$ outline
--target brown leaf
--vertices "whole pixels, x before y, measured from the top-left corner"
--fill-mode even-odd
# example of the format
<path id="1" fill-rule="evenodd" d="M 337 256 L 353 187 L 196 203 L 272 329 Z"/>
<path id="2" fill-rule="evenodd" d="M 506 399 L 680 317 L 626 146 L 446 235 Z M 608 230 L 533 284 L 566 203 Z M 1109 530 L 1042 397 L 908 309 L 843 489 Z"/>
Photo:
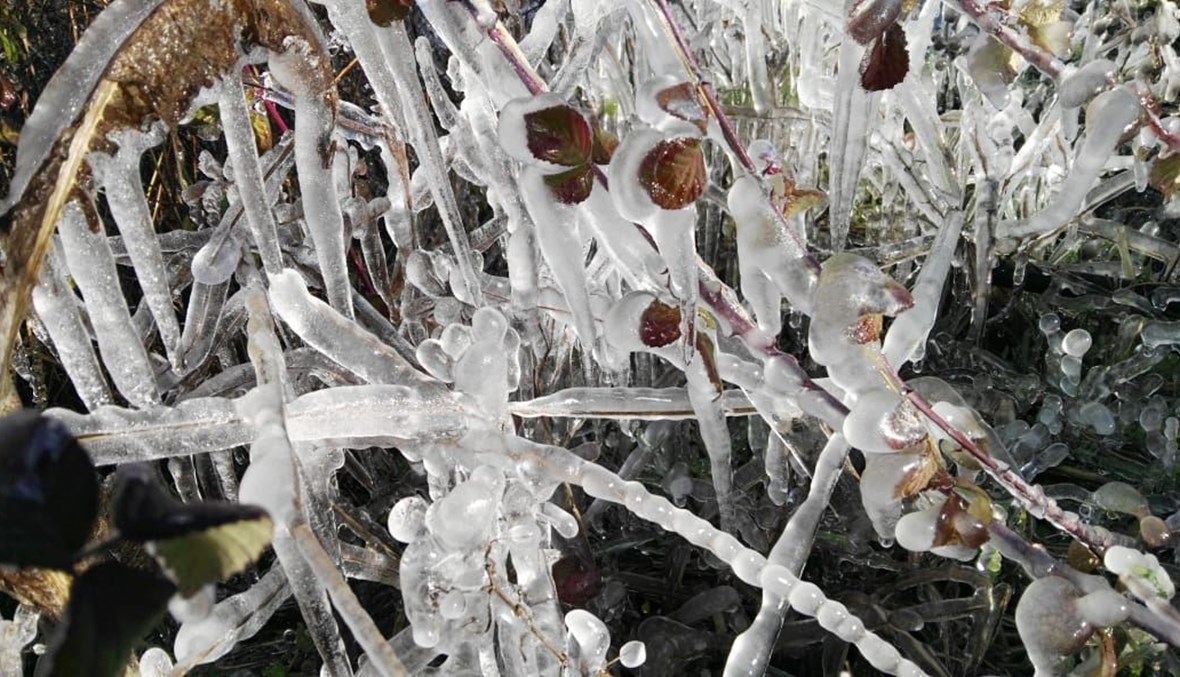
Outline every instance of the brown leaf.
<path id="1" fill-rule="evenodd" d="M 914 496 L 932 486 L 936 486 L 949 483 L 950 479 L 946 473 L 940 457 L 928 443 L 924 448 L 921 455 L 921 461 L 899 481 L 894 491 L 895 498 L 902 499 Z"/>
<path id="2" fill-rule="evenodd" d="M 702 332 L 697 332 L 695 342 L 696 350 L 703 362 L 704 369 L 709 380 L 714 387 L 717 393 L 721 393 L 723 389 L 723 385 L 716 362 L 715 355 L 715 346 L 711 338 L 706 334 Z"/>
<path id="3" fill-rule="evenodd" d="M 387 27 L 396 21 L 401 21 L 407 17 L 412 7 L 412 0 L 366 0 L 366 7 L 370 20 L 378 26 Z"/>
<path id="4" fill-rule="evenodd" d="M 583 165 L 555 175 L 547 175 L 542 178 L 558 202 L 569 205 L 581 203 L 589 197 L 593 188 L 594 177 L 589 165 Z"/>
<path id="5" fill-rule="evenodd" d="M 570 106 L 560 105 L 532 112 L 524 115 L 528 149 L 537 159 L 568 167 L 577 167 L 585 164 L 591 159 L 592 141 L 592 134 L 590 126 L 583 116 Z"/>
<path id="6" fill-rule="evenodd" d="M 933 546 L 962 545 L 972 548 L 980 547 L 989 538 L 987 524 L 990 520 L 990 502 L 985 506 L 988 512 L 984 513 L 974 505 L 977 501 L 987 501 L 986 497 L 979 499 L 972 493 L 970 501 L 956 490 L 951 492 L 944 503 L 936 522 Z"/>
<path id="7" fill-rule="evenodd" d="M 874 41 L 865 54 L 860 66 L 861 86 L 868 91 L 881 91 L 891 89 L 905 79 L 909 66 L 909 58 L 905 34 L 900 25 L 894 24 L 884 34 Z"/>
<path id="8" fill-rule="evenodd" d="M 644 158 L 639 167 L 639 180 L 653 202 L 661 208 L 670 210 L 681 209 L 695 202 L 703 192 L 706 184 L 704 158 L 699 138 L 679 137 L 659 142 Z"/>
<path id="9" fill-rule="evenodd" d="M 680 324 L 680 312 L 679 308 L 665 304 L 657 300 L 651 303 L 641 316 L 640 331 L 640 338 L 643 344 L 649 347 L 660 347 L 668 345 L 679 339 L 681 335 Z"/>

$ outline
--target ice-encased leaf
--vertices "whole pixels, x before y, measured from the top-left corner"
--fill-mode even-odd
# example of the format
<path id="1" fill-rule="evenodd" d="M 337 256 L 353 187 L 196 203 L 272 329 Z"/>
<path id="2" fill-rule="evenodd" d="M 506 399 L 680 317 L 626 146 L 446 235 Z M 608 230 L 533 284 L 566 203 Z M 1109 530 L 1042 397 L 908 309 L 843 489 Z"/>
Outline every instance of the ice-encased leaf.
<path id="1" fill-rule="evenodd" d="M 590 125 L 582 115 L 555 95 L 545 94 L 540 96 L 510 101 L 501 112 L 498 129 L 501 146 L 514 159 L 541 168 L 550 173 L 564 171 L 590 162 L 593 143 L 593 132 Z"/>
<path id="2" fill-rule="evenodd" d="M 676 210 L 684 208 L 696 202 L 703 192 L 707 182 L 703 153 L 699 139 L 688 137 L 678 137 L 658 142 L 645 156 L 639 165 L 638 180 L 653 203 L 665 210 Z"/>
<path id="3" fill-rule="evenodd" d="M 893 24 L 870 45 L 861 63 L 860 70 L 860 83 L 865 90 L 873 92 L 891 89 L 903 81 L 909 69 L 909 55 L 905 33 L 900 25 Z"/>

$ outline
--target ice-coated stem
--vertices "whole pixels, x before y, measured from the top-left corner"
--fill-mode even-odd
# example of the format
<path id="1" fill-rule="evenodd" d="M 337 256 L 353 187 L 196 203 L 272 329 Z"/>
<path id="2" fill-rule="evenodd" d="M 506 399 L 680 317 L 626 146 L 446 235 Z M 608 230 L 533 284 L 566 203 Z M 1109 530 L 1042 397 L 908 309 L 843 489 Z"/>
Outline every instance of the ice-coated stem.
<path id="1" fill-rule="evenodd" d="M 994 521 L 988 527 L 992 541 L 1003 556 L 1019 564 L 1030 577 L 1039 578 L 1052 575 L 1067 579 L 1087 593 L 1097 589 L 1111 587 L 1103 578 L 1082 573 L 1055 558 L 1043 548 L 1030 543 L 1002 523 Z M 1173 646 L 1180 647 L 1180 623 L 1169 614 L 1160 614 L 1138 604 L 1130 604 L 1130 622 Z"/>
<path id="2" fill-rule="evenodd" d="M 176 672 L 183 674 L 199 665 L 213 662 L 232 651 L 238 643 L 255 635 L 289 597 L 291 592 L 282 566 L 273 566 L 261 579 L 247 590 L 222 600 L 216 604 L 208 616 L 201 619 L 183 622 L 174 641 L 174 653 L 177 659 Z"/>
<path id="3" fill-rule="evenodd" d="M 890 674 L 913 676 L 925 674 L 917 665 L 901 656 L 897 649 L 871 631 L 841 603 L 828 599 L 816 585 L 802 581 L 786 567 L 769 562 L 760 554 L 743 546 L 734 536 L 719 530 L 693 513 L 676 507 L 664 497 L 652 495 L 640 482 L 625 481 L 609 470 L 579 458 L 567 450 L 505 437 L 505 455 L 509 462 L 543 474 L 554 480 L 580 485 L 590 496 L 622 505 L 641 518 L 680 535 L 693 545 L 707 549 L 732 568 L 737 577 L 748 584 L 768 590 L 786 600 L 797 612 L 816 618 L 824 629 L 855 645 L 868 662 L 877 669 Z M 743 652 L 730 660 L 739 665 L 752 659 Z"/>
<path id="4" fill-rule="evenodd" d="M 250 462 L 241 484 L 241 500 L 263 506 L 270 514 L 275 524 L 272 544 L 278 559 L 285 571 L 314 643 L 332 674 L 351 675 L 352 671 L 339 629 L 332 614 L 323 583 L 309 562 L 305 560 L 294 537 L 295 529 L 305 524 L 300 503 L 300 472 L 285 425 L 284 402 L 291 394 L 285 363 L 265 297 L 256 286 L 246 290 L 248 348 L 259 385 L 247 397 L 243 410 L 258 432 L 250 451 Z"/>
<path id="5" fill-rule="evenodd" d="M 1000 223 L 997 234 L 1002 237 L 1024 237 L 1041 235 L 1063 226 L 1079 214 L 1087 193 L 1117 147 L 1123 135 L 1128 131 L 1139 116 L 1138 102 L 1132 94 L 1122 89 L 1115 89 L 1099 95 L 1090 106 L 1085 137 L 1078 147 L 1070 173 L 1050 205 L 1025 221 Z"/>

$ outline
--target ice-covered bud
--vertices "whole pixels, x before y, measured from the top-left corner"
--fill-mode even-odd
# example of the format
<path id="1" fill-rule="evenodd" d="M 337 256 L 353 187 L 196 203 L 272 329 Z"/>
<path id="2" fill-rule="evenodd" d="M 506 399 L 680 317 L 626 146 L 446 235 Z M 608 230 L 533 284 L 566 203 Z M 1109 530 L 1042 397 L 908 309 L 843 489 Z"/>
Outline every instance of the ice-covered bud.
<path id="1" fill-rule="evenodd" d="M 674 210 L 691 206 L 703 192 L 707 179 L 700 139 L 690 136 L 667 137 L 664 133 L 651 129 L 633 131 L 622 141 L 611 160 L 608 170 L 612 198 L 620 215 L 629 220 L 643 222 L 662 209 Z"/>
<path id="2" fill-rule="evenodd" d="M 913 448 L 925 440 L 928 433 L 920 413 L 911 403 L 893 392 L 882 388 L 868 391 L 861 394 L 845 419 L 843 428 L 844 436 L 852 446 L 869 453 L 890 453 Z"/>
<path id="3" fill-rule="evenodd" d="M 883 273 L 874 263 L 860 256 L 845 253 L 833 256 L 824 263 L 814 295 L 813 303 L 815 311 L 809 334 L 809 348 L 814 359 L 826 365 L 846 355 L 845 347 L 851 343 L 862 344 L 878 340 L 879 336 L 873 333 L 870 318 L 881 315 L 893 316 L 913 306 L 913 299 L 909 291 L 902 285 Z"/>
<path id="4" fill-rule="evenodd" d="M 902 500 L 925 487 L 934 469 L 933 460 L 924 452 L 903 452 L 891 454 L 867 454 L 860 484 L 862 503 L 879 537 L 888 542 L 894 538 L 894 531 L 902 510 Z"/>
<path id="5" fill-rule="evenodd" d="M 1126 576 L 1140 579 L 1149 584 L 1157 595 L 1165 600 L 1169 600 L 1175 595 L 1175 585 L 1154 555 L 1140 552 L 1124 546 L 1111 546 L 1104 555 L 1104 564 L 1107 569 L 1121 577 Z"/>

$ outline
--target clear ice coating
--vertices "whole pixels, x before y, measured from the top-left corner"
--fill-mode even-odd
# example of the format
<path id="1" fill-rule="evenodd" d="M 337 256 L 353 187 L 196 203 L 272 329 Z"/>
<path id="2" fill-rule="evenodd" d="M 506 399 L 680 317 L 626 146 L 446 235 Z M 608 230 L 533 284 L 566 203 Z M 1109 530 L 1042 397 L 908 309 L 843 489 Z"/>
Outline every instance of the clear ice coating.
<path id="1" fill-rule="evenodd" d="M 174 608 L 176 639 L 139 656 L 140 675 L 175 674 L 225 659 L 274 626 L 292 597 L 324 674 L 596 675 L 620 669 L 687 675 L 724 661 L 727 676 L 832 669 L 830 647 L 853 645 L 847 665 L 898 674 L 1024 674 L 1028 663 L 998 666 L 956 626 L 1017 628 L 1034 671 L 1047 674 L 1095 669 L 1106 646 L 1097 629 L 1134 625 L 1149 635 L 1128 656 L 1180 642 L 1171 602 L 1178 514 L 1164 484 L 1180 438 L 1171 356 L 1179 344 L 1176 237 L 1180 13 L 1171 1 L 1135 8 L 1135 26 L 1118 3 L 961 3 L 555 0 L 545 3 L 421 0 L 408 21 L 395 18 L 400 3 L 328 0 L 316 15 L 299 0 L 245 0 L 207 5 L 229 16 L 224 62 L 201 62 L 201 82 L 182 82 L 186 68 L 131 92 L 111 80 L 179 39 L 196 55 L 215 37 L 135 33 L 158 6 L 195 0 L 114 0 L 95 20 L 22 128 L 0 232 L 0 290 L 9 304 L 26 240 L 46 251 L 30 273 L 29 315 L 1 328 L 18 349 L 0 359 L 103 466 L 158 460 L 181 498 L 216 497 L 263 505 L 277 522 L 270 567 Z M 1122 588 L 1075 571 L 1005 527 L 1032 521 L 1102 558 L 1087 564 Z M 23 605 L 0 628 L 0 674 L 19 674 L 37 630 L 35 611 Z M 164 199 L 154 173 L 175 163 L 187 186 Z M 1118 460 L 1120 480 L 1077 471 L 1094 455 Z M 959 519 L 987 525 L 973 548 L 947 534 Z M 1000 581 L 1022 587 L 1016 607 L 1003 609 Z M 100 116 L 98 94 L 116 87 L 115 110 Z M 293 7 L 294 27 L 257 21 Z M 191 101 L 163 101 L 173 89 L 197 93 Z M 923 604 L 906 608 L 914 580 Z M 384 586 L 378 605 L 363 590 Z"/>

